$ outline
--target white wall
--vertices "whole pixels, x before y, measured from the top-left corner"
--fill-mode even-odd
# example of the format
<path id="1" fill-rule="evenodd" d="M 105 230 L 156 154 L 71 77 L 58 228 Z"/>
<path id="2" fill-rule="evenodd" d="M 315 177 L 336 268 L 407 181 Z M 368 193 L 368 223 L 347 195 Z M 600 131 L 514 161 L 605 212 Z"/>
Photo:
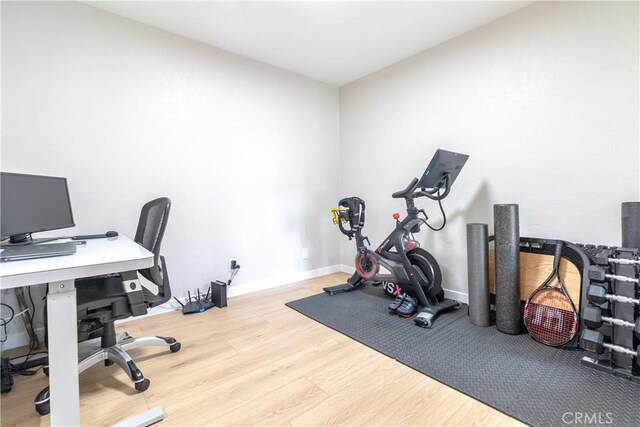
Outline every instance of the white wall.
<path id="1" fill-rule="evenodd" d="M 91 233 L 115 230 L 133 237 L 141 206 L 150 199 L 166 195 L 173 200 L 172 210 L 163 246 L 174 295 L 183 296 L 187 289 L 205 288 L 211 280 L 225 278 L 228 258 L 236 258 L 242 266 L 235 283 L 236 290 L 247 284 L 267 285 L 298 276 L 303 272 L 337 264 L 340 256 L 335 249 L 339 238 L 328 214 L 338 192 L 339 113 L 338 89 L 77 3 L 2 3 L 2 170 L 68 177 L 76 228 L 51 234 Z M 302 248 L 308 248 L 309 259 L 301 259 Z"/>
<path id="2" fill-rule="evenodd" d="M 437 147 L 470 154 L 470 158 L 444 204 L 450 222 L 443 232 L 422 231 L 420 241 L 439 259 L 445 276 L 444 288 L 466 293 L 466 259 L 465 224 L 471 222 L 492 223 L 492 204 L 517 202 L 520 206 L 520 227 L 522 236 L 557 238 L 586 243 L 620 244 L 620 203 L 640 197 L 639 154 L 639 110 L 638 3 L 575 3 L 539 2 L 340 89 L 341 155 L 341 196 L 360 195 L 367 203 L 367 222 L 364 231 L 376 245 L 393 229 L 392 212 L 404 212 L 404 202 L 390 199 L 391 192 L 404 188 L 413 177 L 421 174 Z M 353 264 L 353 242 L 342 242 L 342 263 Z M 437 225 L 440 217 L 436 203 L 420 200 Z"/>
<path id="3" fill-rule="evenodd" d="M 638 121 L 638 5 L 633 3 L 538 3 L 340 89 L 339 100 L 337 89 L 79 4 L 2 3 L 2 170 L 68 176 L 78 233 L 116 230 L 132 236 L 141 204 L 152 198 L 167 194 L 174 202 L 164 247 L 174 291 L 177 295 L 226 275 L 226 260 L 234 256 L 243 266 L 235 289 L 279 283 L 339 263 L 352 265 L 354 248 L 330 223 L 328 210 L 341 196 L 358 195 L 367 201 L 368 216 L 365 231 L 376 245 L 393 228 L 392 212 L 403 211 L 403 203 L 389 196 L 421 173 L 438 146 L 472 155 L 445 204 L 450 223 L 442 233 L 423 231 L 420 241 L 441 260 L 446 288 L 466 293 L 465 223 L 475 221 L 490 222 L 493 203 L 520 203 L 522 235 L 609 244 L 620 243 L 619 202 L 640 197 Z M 420 202 L 438 224 L 439 216 L 435 203 Z M 309 248 L 309 260 L 300 259 L 303 246 Z M 341 245 L 341 261 L 335 249 Z"/>

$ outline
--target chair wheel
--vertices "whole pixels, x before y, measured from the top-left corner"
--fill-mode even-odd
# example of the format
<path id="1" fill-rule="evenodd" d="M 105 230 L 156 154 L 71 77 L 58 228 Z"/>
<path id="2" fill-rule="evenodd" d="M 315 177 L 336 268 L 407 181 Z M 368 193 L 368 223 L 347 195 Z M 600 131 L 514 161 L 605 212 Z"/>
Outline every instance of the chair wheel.
<path id="1" fill-rule="evenodd" d="M 50 402 L 48 401 L 43 403 L 37 404 L 35 404 L 35 409 L 38 414 L 42 416 L 46 415 L 50 413 Z"/>
<path id="2" fill-rule="evenodd" d="M 49 376 L 49 367 L 47 366 L 43 366 L 43 370 L 42 368 L 43 373 L 47 376 Z"/>
<path id="3" fill-rule="evenodd" d="M 181 348 L 181 344 L 178 342 L 175 343 L 169 346 L 169 348 L 171 352 L 178 352 Z"/>
<path id="4" fill-rule="evenodd" d="M 134 384 L 136 390 L 140 392 L 144 392 L 145 391 L 149 388 L 150 384 L 150 380 L 146 379 L 145 379 L 140 382 Z"/>

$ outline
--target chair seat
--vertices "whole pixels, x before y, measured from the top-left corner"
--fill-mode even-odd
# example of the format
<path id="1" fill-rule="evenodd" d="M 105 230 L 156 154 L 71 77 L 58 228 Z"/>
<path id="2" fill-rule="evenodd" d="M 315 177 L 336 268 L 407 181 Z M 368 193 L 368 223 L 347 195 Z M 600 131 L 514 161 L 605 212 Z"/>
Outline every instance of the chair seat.
<path id="1" fill-rule="evenodd" d="M 87 278 L 76 280 L 76 289 L 78 312 L 98 309 L 102 307 L 108 307 L 115 303 L 119 303 L 123 298 L 126 302 L 127 296 L 123 289 L 119 275 L 110 275 Z M 164 302 L 168 299 L 163 295 L 155 295 L 147 289 L 143 287 L 143 292 L 147 303 L 151 308 Z"/>
<path id="2" fill-rule="evenodd" d="M 112 275 L 108 276 L 100 276 L 87 278 L 76 280 L 76 292 L 78 304 L 85 304 L 90 302 L 95 299 L 125 296 L 125 295 L 119 275 Z"/>
<path id="3" fill-rule="evenodd" d="M 126 293 L 124 292 L 120 278 L 118 275 L 87 278 L 76 281 L 77 314 L 79 320 L 90 319 L 97 319 L 103 321 L 116 320 L 130 316 L 130 310 Z"/>

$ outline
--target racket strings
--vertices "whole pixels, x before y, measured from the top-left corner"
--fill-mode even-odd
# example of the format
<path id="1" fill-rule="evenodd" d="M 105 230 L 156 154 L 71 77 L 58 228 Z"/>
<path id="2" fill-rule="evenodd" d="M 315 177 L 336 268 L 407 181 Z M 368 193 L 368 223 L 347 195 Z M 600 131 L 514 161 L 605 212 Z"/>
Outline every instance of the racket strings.
<path id="1" fill-rule="evenodd" d="M 552 288 L 550 289 L 543 289 L 531 297 L 525 309 L 524 318 L 525 324 L 529 332 L 533 338 L 545 344 L 553 346 L 558 346 L 568 343 L 574 336 L 577 329 L 577 316 L 571 301 L 560 292 Z"/>

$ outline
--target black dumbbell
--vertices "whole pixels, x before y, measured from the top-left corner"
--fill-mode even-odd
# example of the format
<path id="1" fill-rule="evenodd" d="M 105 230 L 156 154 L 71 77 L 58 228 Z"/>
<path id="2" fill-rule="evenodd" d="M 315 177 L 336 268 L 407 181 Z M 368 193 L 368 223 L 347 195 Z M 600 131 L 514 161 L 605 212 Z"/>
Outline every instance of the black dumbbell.
<path id="1" fill-rule="evenodd" d="M 633 357 L 636 359 L 636 364 L 640 366 L 640 345 L 635 351 L 624 347 L 604 342 L 604 335 L 597 331 L 586 329 L 581 332 L 580 344 L 583 349 L 589 351 L 599 354 L 603 354 L 606 349 Z"/>
<path id="2" fill-rule="evenodd" d="M 634 298 L 612 294 L 607 293 L 607 289 L 603 285 L 599 284 L 593 284 L 593 283 L 589 285 L 587 294 L 587 298 L 589 302 L 599 305 L 604 303 L 608 301 L 612 301 L 622 303 L 640 305 L 640 300 Z"/>
<path id="3" fill-rule="evenodd" d="M 613 251 L 609 250 L 603 250 L 595 255 L 594 259 L 595 263 L 601 266 L 606 266 L 612 263 L 616 264 L 633 265 L 640 265 L 640 260 L 629 259 L 623 258 L 612 258 Z"/>
<path id="4" fill-rule="evenodd" d="M 600 252 L 599 252 L 595 255 L 594 260 L 597 265 L 603 266 L 607 266 L 612 255 L 612 251 L 610 250 L 604 250 Z"/>
<path id="5" fill-rule="evenodd" d="M 609 274 L 605 268 L 600 266 L 593 265 L 588 268 L 588 278 L 593 281 L 598 282 L 604 282 L 607 280 L 613 280 L 621 282 L 626 282 L 638 284 L 640 281 L 639 279 L 625 276 Z"/>
<path id="6" fill-rule="evenodd" d="M 605 268 L 598 266 L 590 266 L 588 269 L 588 276 L 589 280 L 595 281 L 598 282 L 604 282 L 606 279 L 607 274 L 607 270 Z"/>
<path id="7" fill-rule="evenodd" d="M 630 322 L 615 318 L 606 316 L 602 316 L 602 309 L 588 304 L 583 311 L 582 318 L 586 326 L 593 329 L 597 329 L 601 327 L 603 323 L 625 327 L 633 330 L 636 335 L 640 337 L 640 317 L 636 319 L 635 323 Z"/>

